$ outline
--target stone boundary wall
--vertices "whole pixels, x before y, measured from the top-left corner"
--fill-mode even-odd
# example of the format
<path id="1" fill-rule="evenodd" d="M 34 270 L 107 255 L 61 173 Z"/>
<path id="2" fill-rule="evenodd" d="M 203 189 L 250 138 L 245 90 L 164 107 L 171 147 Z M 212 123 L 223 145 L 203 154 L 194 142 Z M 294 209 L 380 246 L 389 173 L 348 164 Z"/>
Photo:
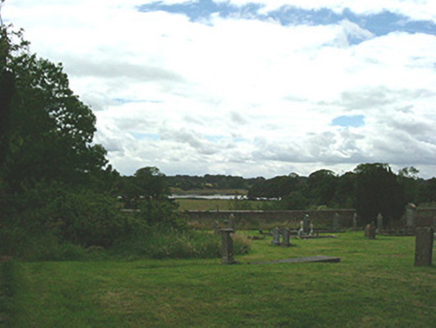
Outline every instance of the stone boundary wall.
<path id="1" fill-rule="evenodd" d="M 237 229 L 269 229 L 278 226 L 284 226 L 292 228 L 298 228 L 301 221 L 305 214 L 309 214 L 309 218 L 316 228 L 333 228 L 334 219 L 336 214 L 340 228 L 345 228 L 352 227 L 355 210 L 351 209 L 342 209 L 338 210 L 318 210 L 296 211 L 184 211 L 183 213 L 187 216 L 189 224 L 200 229 L 212 229 L 214 221 L 218 221 L 222 224 L 229 219 L 230 214 L 233 214 Z"/>
<path id="2" fill-rule="evenodd" d="M 329 209 L 326 210 L 288 211 L 184 211 L 182 212 L 188 220 L 189 224 L 197 228 L 210 230 L 213 229 L 214 221 L 218 221 L 222 224 L 229 219 L 230 214 L 233 214 L 237 229 L 249 230 L 252 229 L 270 229 L 276 226 L 285 226 L 291 228 L 299 228 L 299 224 L 306 213 L 311 221 L 314 225 L 315 229 L 330 229 L 334 227 L 333 223 L 336 216 L 339 229 L 348 229 L 353 228 L 353 217 L 355 213 L 355 209 Z M 436 208 L 426 209 L 420 209 L 418 208 L 416 212 L 415 226 L 431 226 L 436 230 Z M 392 228 L 402 228 L 406 226 L 406 219 L 405 216 Z M 363 224 L 358 223 L 358 227 L 363 228 Z"/>

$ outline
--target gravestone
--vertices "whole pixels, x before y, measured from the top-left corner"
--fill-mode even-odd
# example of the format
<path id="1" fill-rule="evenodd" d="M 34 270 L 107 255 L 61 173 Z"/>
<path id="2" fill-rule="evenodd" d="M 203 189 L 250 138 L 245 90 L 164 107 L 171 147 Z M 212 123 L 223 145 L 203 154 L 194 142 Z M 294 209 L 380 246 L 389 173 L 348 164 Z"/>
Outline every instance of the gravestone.
<path id="1" fill-rule="evenodd" d="M 407 230 L 411 230 L 414 226 L 415 225 L 416 209 L 416 205 L 411 203 L 409 203 L 406 207 L 406 226 Z"/>
<path id="2" fill-rule="evenodd" d="M 279 246 L 280 244 L 280 231 L 278 227 L 275 227 L 273 230 L 273 236 L 272 245 L 275 246 Z"/>
<path id="3" fill-rule="evenodd" d="M 380 234 L 381 232 L 382 234 L 383 228 L 383 217 L 381 213 L 380 212 L 377 216 L 377 228 L 376 232 Z"/>
<path id="4" fill-rule="evenodd" d="M 219 221 L 214 221 L 213 229 L 214 233 L 214 234 L 218 234 L 220 233 L 219 229 L 220 231 L 219 225 Z"/>
<path id="5" fill-rule="evenodd" d="M 416 229 L 415 257 L 414 266 L 431 266 L 432 262 L 432 255 L 434 239 L 434 230 L 430 227 L 420 227 Z"/>
<path id="6" fill-rule="evenodd" d="M 353 230 L 355 230 L 356 232 L 357 228 L 358 221 L 357 218 L 357 213 L 354 213 L 353 218 Z"/>
<path id="7" fill-rule="evenodd" d="M 285 247 L 289 247 L 290 245 L 290 236 L 289 229 L 285 228 L 282 228 L 281 232 L 282 234 L 282 241 L 281 246 Z"/>
<path id="8" fill-rule="evenodd" d="M 314 232 L 314 224 L 312 223 L 310 223 L 310 229 L 309 236 L 313 236 Z"/>
<path id="9" fill-rule="evenodd" d="M 235 232 L 234 231 L 233 229 L 226 228 L 228 229 L 220 229 L 220 232 L 222 236 L 222 264 L 235 264 L 236 262 L 233 257 L 233 242 L 231 234 Z"/>
<path id="10" fill-rule="evenodd" d="M 365 237 L 368 239 L 375 239 L 376 237 L 376 231 L 375 226 L 372 222 L 371 224 L 368 224 L 365 228 Z"/>
<path id="11" fill-rule="evenodd" d="M 334 214 L 333 223 L 333 229 L 334 231 L 338 231 L 339 229 L 339 214 L 337 213 Z"/>
<path id="12" fill-rule="evenodd" d="M 300 223 L 300 229 L 298 231 L 298 237 L 302 237 L 304 234 L 304 220 L 301 220 Z"/>
<path id="13" fill-rule="evenodd" d="M 309 234 L 310 230 L 310 221 L 309 216 L 310 215 L 306 214 L 303 219 L 303 230 L 304 234 Z"/>
<path id="14" fill-rule="evenodd" d="M 228 227 L 229 229 L 233 229 L 235 233 L 236 231 L 235 217 L 233 213 L 231 213 L 229 217 L 228 223 Z"/>

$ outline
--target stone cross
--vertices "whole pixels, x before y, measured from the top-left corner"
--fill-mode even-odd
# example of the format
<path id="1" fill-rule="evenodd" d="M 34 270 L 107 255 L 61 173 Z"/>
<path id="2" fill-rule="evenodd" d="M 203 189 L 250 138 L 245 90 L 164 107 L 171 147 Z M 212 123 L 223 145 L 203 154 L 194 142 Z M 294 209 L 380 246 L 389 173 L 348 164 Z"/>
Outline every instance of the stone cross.
<path id="1" fill-rule="evenodd" d="M 228 229 L 220 229 L 220 231 L 222 238 L 222 264 L 235 264 L 236 262 L 233 257 L 233 242 L 231 234 L 235 232 L 234 231 L 233 229 L 226 228 Z"/>
<path id="2" fill-rule="evenodd" d="M 280 232 L 278 227 L 275 227 L 273 230 L 273 236 L 272 245 L 275 246 L 279 246 L 280 244 Z"/>
<path id="3" fill-rule="evenodd" d="M 430 227 L 420 227 L 416 229 L 415 259 L 414 266 L 431 266 L 432 262 L 432 255 L 434 239 L 434 230 Z"/>
<path id="4" fill-rule="evenodd" d="M 282 241 L 281 246 L 285 247 L 289 247 L 290 245 L 290 236 L 289 229 L 286 228 L 282 228 L 281 232 L 282 234 Z"/>
<path id="5" fill-rule="evenodd" d="M 377 231 L 375 232 L 380 233 L 383 231 L 383 217 L 381 213 L 380 212 L 377 216 Z"/>

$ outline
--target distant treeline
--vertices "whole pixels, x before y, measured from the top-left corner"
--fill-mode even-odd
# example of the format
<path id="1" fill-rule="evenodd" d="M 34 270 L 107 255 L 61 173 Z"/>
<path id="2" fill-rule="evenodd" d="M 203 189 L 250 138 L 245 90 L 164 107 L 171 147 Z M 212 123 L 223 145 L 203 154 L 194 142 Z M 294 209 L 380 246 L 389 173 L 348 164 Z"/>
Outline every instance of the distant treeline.
<path id="1" fill-rule="evenodd" d="M 312 173 L 307 177 L 292 173 L 288 175 L 278 176 L 268 179 L 261 177 L 247 179 L 239 176 L 221 175 L 215 175 L 193 176 L 185 175 L 167 176 L 168 187 L 176 188 L 186 191 L 190 190 L 213 189 L 217 190 L 232 189 L 246 189 L 248 198 L 255 199 L 263 198 L 280 200 L 282 209 L 304 209 L 310 207 L 352 208 L 356 206 L 356 199 L 358 195 L 359 177 L 363 171 L 375 168 L 383 168 L 382 172 L 389 172 L 392 181 L 390 186 L 382 192 L 394 194 L 398 192 L 405 203 L 427 204 L 436 202 L 436 177 L 426 180 L 419 177 L 418 170 L 412 167 L 404 168 L 397 173 L 393 173 L 387 164 L 374 163 L 376 164 L 359 164 L 355 170 L 339 175 L 330 170 L 322 169 Z M 381 177 L 379 172 L 365 178 L 374 186 L 368 188 L 381 189 Z"/>
<path id="2" fill-rule="evenodd" d="M 243 189 L 247 190 L 257 183 L 265 181 L 265 179 L 261 177 L 255 178 L 244 178 L 239 176 L 221 175 L 213 175 L 207 174 L 203 176 L 175 175 L 177 176 L 167 176 L 167 182 L 170 188 L 176 188 L 180 189 L 184 191 L 194 190 L 211 189 L 223 190 L 230 189 Z"/>

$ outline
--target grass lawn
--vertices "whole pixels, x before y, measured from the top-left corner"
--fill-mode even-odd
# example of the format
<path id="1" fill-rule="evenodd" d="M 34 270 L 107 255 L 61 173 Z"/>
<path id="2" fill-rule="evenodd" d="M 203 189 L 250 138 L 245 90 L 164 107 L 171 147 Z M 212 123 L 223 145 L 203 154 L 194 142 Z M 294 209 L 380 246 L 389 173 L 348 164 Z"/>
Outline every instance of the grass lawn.
<path id="1" fill-rule="evenodd" d="M 339 233 L 336 239 L 294 240 L 295 247 L 285 248 L 270 246 L 271 240 L 252 241 L 250 254 L 235 258 L 242 264 L 227 266 L 221 265 L 219 260 L 162 260 L 59 262 L 15 263 L 15 278 L 18 282 L 12 301 L 9 305 L 11 318 L 8 324 L 14 327 L 269 327 L 436 327 L 436 267 L 413 267 L 415 237 L 392 237 L 378 236 L 376 240 L 365 240 L 362 232 Z M 341 263 L 266 264 L 256 265 L 246 263 L 313 255 L 339 256 Z"/>

